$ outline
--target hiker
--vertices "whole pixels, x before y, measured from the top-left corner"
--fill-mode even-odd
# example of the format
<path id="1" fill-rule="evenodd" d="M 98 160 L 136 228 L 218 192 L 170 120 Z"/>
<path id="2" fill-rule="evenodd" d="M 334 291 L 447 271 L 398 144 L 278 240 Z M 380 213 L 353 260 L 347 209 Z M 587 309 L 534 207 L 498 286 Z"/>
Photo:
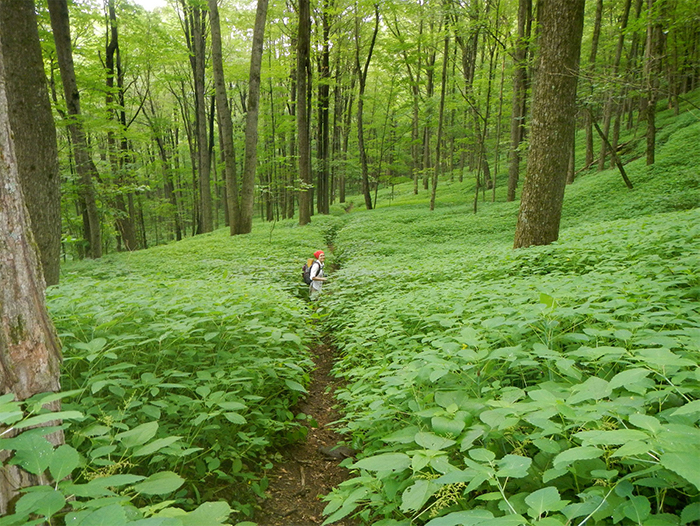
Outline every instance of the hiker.
<path id="1" fill-rule="evenodd" d="M 312 301 L 317 299 L 321 291 L 323 283 L 327 280 L 323 271 L 324 267 L 325 255 L 323 251 L 319 250 L 314 253 L 315 261 L 312 263 L 309 274 L 310 277 L 309 294 Z"/>

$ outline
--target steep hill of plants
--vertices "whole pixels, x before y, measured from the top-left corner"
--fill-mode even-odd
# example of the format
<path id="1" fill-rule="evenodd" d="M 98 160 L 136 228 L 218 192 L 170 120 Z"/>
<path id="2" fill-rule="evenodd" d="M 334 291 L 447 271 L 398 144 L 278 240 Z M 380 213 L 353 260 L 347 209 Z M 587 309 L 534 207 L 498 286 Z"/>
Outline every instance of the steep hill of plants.
<path id="1" fill-rule="evenodd" d="M 463 187 L 451 185 L 452 196 L 431 214 L 423 204 L 401 206 L 402 195 L 394 194 L 392 204 L 341 223 L 336 236 L 336 261 L 341 264 L 322 304 L 328 315 L 325 324 L 342 355 L 335 369 L 348 383 L 339 397 L 346 412 L 342 425 L 361 454 L 359 461 L 346 461 L 356 475 L 328 497 L 328 523 L 353 514 L 375 526 L 630 524 L 681 525 L 699 522 L 700 394 L 700 174 L 700 153 L 691 145 L 700 132 L 697 116 L 688 115 L 668 128 L 656 165 L 647 168 L 641 159 L 626 165 L 636 189 L 627 191 L 617 172 L 587 173 L 567 190 L 560 241 L 550 246 L 511 250 L 517 204 L 481 202 L 477 216 L 463 202 Z"/>

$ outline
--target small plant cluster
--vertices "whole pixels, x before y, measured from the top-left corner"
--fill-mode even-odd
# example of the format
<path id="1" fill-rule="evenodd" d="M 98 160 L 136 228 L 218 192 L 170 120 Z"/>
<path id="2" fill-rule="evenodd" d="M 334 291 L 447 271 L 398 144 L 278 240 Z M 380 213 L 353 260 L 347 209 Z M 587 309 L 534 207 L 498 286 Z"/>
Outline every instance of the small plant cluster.
<path id="1" fill-rule="evenodd" d="M 337 275 L 323 306 L 330 311 L 326 323 L 343 355 L 335 371 L 348 381 L 339 396 L 346 412 L 342 426 L 363 453 L 359 461 L 346 460 L 355 475 L 327 497 L 327 525 L 351 514 L 376 526 L 542 525 L 605 524 L 685 525 L 700 522 L 700 374 L 700 275 L 700 210 L 588 225 L 566 231 L 558 244 L 513 252 L 505 243 L 484 247 L 467 237 L 460 250 L 457 242 L 431 244 L 425 219 L 405 225 L 395 244 L 382 237 L 382 219 L 371 233 L 377 244 L 365 243 L 364 256 L 350 257 Z M 358 243 L 354 232 L 340 231 L 338 245 Z M 385 212 L 386 222 L 396 222 L 396 212 Z"/>
<path id="2" fill-rule="evenodd" d="M 304 393 L 313 364 L 307 350 L 315 336 L 305 304 L 290 294 L 298 280 L 296 258 L 321 245 L 321 229 L 296 230 L 282 225 L 280 238 L 272 247 L 269 232 L 233 239 L 221 232 L 146 252 L 111 256 L 100 262 L 90 261 L 66 267 L 60 286 L 48 290 L 48 307 L 63 345 L 62 394 L 38 397 L 21 404 L 3 398 L 0 408 L 0 423 L 9 426 L 0 448 L 13 452 L 10 461 L 52 483 L 26 489 L 17 503 L 14 515 L 0 519 L 0 526 L 39 524 L 48 521 L 75 525 L 210 526 L 233 522 L 245 521 L 268 485 L 265 473 L 274 458 L 274 448 L 303 437 L 307 429 L 292 408 Z M 45 437 L 56 429 L 65 432 L 65 444 L 55 447 Z M 54 415 L 41 407 L 62 397 L 62 412 Z M 62 417 L 61 428 L 25 429 Z M 23 434 L 9 438 L 17 430 Z"/>

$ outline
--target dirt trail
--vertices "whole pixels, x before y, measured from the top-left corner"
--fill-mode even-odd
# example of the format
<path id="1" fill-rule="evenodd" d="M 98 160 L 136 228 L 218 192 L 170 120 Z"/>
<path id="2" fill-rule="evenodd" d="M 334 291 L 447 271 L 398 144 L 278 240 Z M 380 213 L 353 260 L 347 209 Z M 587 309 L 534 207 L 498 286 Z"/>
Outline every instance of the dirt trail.
<path id="1" fill-rule="evenodd" d="M 261 509 L 252 520 L 260 526 L 316 526 L 322 524 L 324 518 L 322 512 L 327 504 L 319 498 L 328 493 L 341 482 L 348 478 L 348 471 L 338 465 L 341 460 L 332 458 L 321 452 L 321 448 L 327 451 L 344 439 L 327 426 L 339 417 L 333 408 L 335 402 L 332 394 L 338 382 L 329 375 L 333 362 L 333 349 L 322 343 L 314 352 L 314 360 L 317 368 L 312 374 L 312 379 L 307 398 L 296 409 L 318 421 L 318 427 L 311 428 L 305 441 L 292 445 L 281 451 L 284 460 L 275 466 L 268 474 L 270 484 L 267 492 L 268 498 L 261 503 Z M 333 524 L 340 526 L 354 526 L 353 521 L 341 521 Z"/>

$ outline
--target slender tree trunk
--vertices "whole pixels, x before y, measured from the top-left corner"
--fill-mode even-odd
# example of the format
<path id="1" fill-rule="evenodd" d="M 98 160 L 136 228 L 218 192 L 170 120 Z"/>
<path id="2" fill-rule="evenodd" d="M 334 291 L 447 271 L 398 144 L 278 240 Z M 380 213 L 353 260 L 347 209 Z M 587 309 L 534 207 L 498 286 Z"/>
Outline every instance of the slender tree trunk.
<path id="1" fill-rule="evenodd" d="M 441 158 L 440 160 L 443 129 L 445 98 L 449 53 L 449 34 L 446 30 L 444 41 L 443 63 L 441 81 L 441 87 L 438 120 L 438 128 L 436 142 L 436 158 L 435 167 L 432 176 L 432 183 L 430 203 L 430 210 L 433 211 L 435 207 L 436 193 L 438 182 L 438 178 L 441 173 Z"/>
<path id="2" fill-rule="evenodd" d="M 107 111 L 110 119 L 118 123 L 118 127 L 123 134 L 124 130 L 121 126 L 121 122 L 117 116 L 117 111 L 124 112 L 123 103 L 123 77 L 121 69 L 117 22 L 114 4 L 114 0 L 108 0 L 107 8 L 108 12 L 107 22 L 108 26 L 108 34 L 105 52 L 106 86 L 106 101 Z M 118 151 L 116 138 L 113 131 L 109 131 L 107 135 L 108 145 L 113 178 L 116 185 L 114 203 L 117 210 L 117 216 L 115 221 L 117 230 L 126 250 L 131 251 L 136 250 L 137 246 L 132 216 L 128 212 L 120 186 L 123 182 L 123 170 L 124 160 L 123 155 L 127 155 L 127 151 Z M 115 104 L 115 75 L 117 79 L 118 104 Z M 115 68 L 115 54 L 117 58 Z"/>
<path id="3" fill-rule="evenodd" d="M 241 234 L 240 206 L 235 153 L 233 139 L 233 127 L 223 70 L 223 61 L 220 22 L 217 4 L 217 0 L 208 0 L 210 17 L 210 24 L 212 40 L 212 59 L 215 87 L 216 105 L 225 170 L 226 206 L 229 222 L 230 235 Z"/>
<path id="4" fill-rule="evenodd" d="M 507 196 L 507 201 L 514 201 L 519 177 L 521 155 L 519 150 L 524 134 L 527 82 L 527 62 L 530 21 L 532 8 L 532 0 L 519 0 L 518 17 L 518 35 L 516 40 L 514 52 L 513 95 L 513 101 L 511 123 L 511 145 L 509 155 L 509 170 Z"/>
<path id="5" fill-rule="evenodd" d="M 647 38 L 645 52 L 645 75 L 647 95 L 646 108 L 647 131 L 646 136 L 646 165 L 654 164 L 655 160 L 656 128 L 655 119 L 659 88 L 659 77 L 661 70 L 661 63 L 664 46 L 664 37 L 660 20 L 661 16 L 662 0 L 647 0 L 648 15 Z"/>
<path id="6" fill-rule="evenodd" d="M 260 85 L 260 77 L 263 49 L 264 33 L 268 4 L 268 0 L 258 0 L 254 30 L 249 75 L 249 81 L 245 137 L 245 153 L 241 195 L 241 233 L 248 233 L 252 232 L 252 223 L 254 204 L 254 197 L 255 177 L 257 165 L 258 124 Z"/>
<path id="7" fill-rule="evenodd" d="M 10 125 L 4 56 L 7 49 L 3 32 L 0 36 L 0 189 L 0 246 L 4 247 L 0 252 L 0 394 L 13 393 L 16 400 L 24 400 L 38 393 L 60 391 L 59 376 L 61 359 L 60 344 L 45 306 L 45 285 L 38 252 L 30 226 L 30 221 L 20 181 Z M 12 502 L 21 488 L 50 482 L 45 475 L 33 475 L 14 465 L 5 464 L 10 455 L 10 451 L 0 451 L 0 516 L 8 516 Z M 46 437 L 55 445 L 63 442 L 63 431 L 58 431 Z M 17 434 L 0 428 L 6 439 Z M 59 409 L 59 403 L 53 403 L 51 409 Z M 55 425 L 59 422 L 51 422 L 47 425 Z"/>
<path id="8" fill-rule="evenodd" d="M 213 231 L 213 215 L 210 174 L 210 159 L 207 136 L 206 98 L 205 91 L 206 13 L 201 8 L 192 6 L 184 0 L 180 0 L 183 12 L 183 18 L 185 34 L 190 55 L 190 63 L 193 75 L 194 85 L 196 141 L 196 152 L 199 198 L 199 224 L 196 232 L 205 233 Z"/>
<path id="9" fill-rule="evenodd" d="M 541 0 L 539 6 L 540 27 L 538 64 L 533 94 L 532 125 L 526 180 L 524 185 L 514 243 L 515 248 L 548 244 L 556 240 L 558 236 L 570 149 L 575 129 L 575 102 L 584 10 L 584 0 Z"/>
<path id="10" fill-rule="evenodd" d="M 318 95 L 318 107 L 319 111 L 318 124 L 318 156 L 319 168 L 317 180 L 317 209 L 320 214 L 330 214 L 330 190 L 329 157 L 330 129 L 329 125 L 330 87 L 329 83 L 330 75 L 330 12 L 334 4 L 328 0 L 324 0 L 322 16 L 323 48 L 320 59 L 319 70 Z"/>
<path id="11" fill-rule="evenodd" d="M 364 96 L 368 70 L 376 41 L 379 25 L 379 6 L 375 3 L 375 24 L 364 66 L 363 68 L 360 63 L 360 22 L 359 15 L 356 16 L 355 23 L 356 51 L 356 66 L 358 74 L 359 86 L 358 107 L 357 111 L 358 141 L 358 146 L 362 175 L 362 190 L 367 211 L 373 209 L 369 182 L 368 163 L 364 137 Z"/>
<path id="12" fill-rule="evenodd" d="M 68 126 L 71 137 L 75 159 L 76 169 L 80 178 L 80 194 L 85 203 L 89 230 L 90 256 L 99 259 L 102 255 L 102 242 L 101 227 L 93 180 L 98 177 L 98 172 L 91 157 L 85 133 L 82 125 L 79 93 L 77 86 L 73 62 L 68 8 L 66 0 L 49 0 L 48 3 L 57 56 L 62 79 L 67 110 L 70 120 Z"/>
<path id="13" fill-rule="evenodd" d="M 299 175 L 301 182 L 301 186 L 299 194 L 299 226 L 309 224 L 311 215 L 310 196 L 311 176 L 309 122 L 306 102 L 309 89 L 307 82 L 309 69 L 310 41 L 310 9 L 309 0 L 299 0 L 299 26 L 298 31 L 296 81 L 297 85 L 296 102 L 299 166 Z"/>
<path id="14" fill-rule="evenodd" d="M 593 94 L 593 81 L 592 77 L 594 73 L 601 27 L 603 4 L 603 0 L 597 0 L 590 54 L 588 62 L 588 67 L 586 71 L 588 84 L 592 96 Z M 591 112 L 585 112 L 586 150 L 585 165 L 588 169 L 594 161 L 593 130 L 593 116 Z"/>
<path id="15" fill-rule="evenodd" d="M 614 80 L 617 80 L 624 44 L 625 36 L 631 5 L 631 0 L 625 0 L 623 11 L 620 21 L 620 32 L 618 39 L 615 56 L 612 67 L 612 76 Z M 615 98 L 620 91 L 619 87 L 613 85 L 609 92 L 606 102 L 604 110 L 602 131 L 605 136 L 609 136 L 610 127 L 614 108 L 616 104 Z M 607 150 L 603 142 L 600 151 L 598 169 L 601 172 L 604 168 Z M 618 135 L 614 134 L 613 147 L 616 147 Z M 619 132 L 619 123 L 618 125 L 618 134 Z"/>
<path id="16" fill-rule="evenodd" d="M 55 126 L 50 105 L 33 0 L 17 0 L 10 2 L 0 0 L 0 35 L 6 75 L 6 84 L 10 124 L 13 131 L 18 171 L 24 192 L 32 197 L 26 204 L 31 218 L 32 230 L 39 249 L 42 268 L 47 285 L 56 285 L 59 279 L 60 245 L 61 235 L 60 184 Z"/>

